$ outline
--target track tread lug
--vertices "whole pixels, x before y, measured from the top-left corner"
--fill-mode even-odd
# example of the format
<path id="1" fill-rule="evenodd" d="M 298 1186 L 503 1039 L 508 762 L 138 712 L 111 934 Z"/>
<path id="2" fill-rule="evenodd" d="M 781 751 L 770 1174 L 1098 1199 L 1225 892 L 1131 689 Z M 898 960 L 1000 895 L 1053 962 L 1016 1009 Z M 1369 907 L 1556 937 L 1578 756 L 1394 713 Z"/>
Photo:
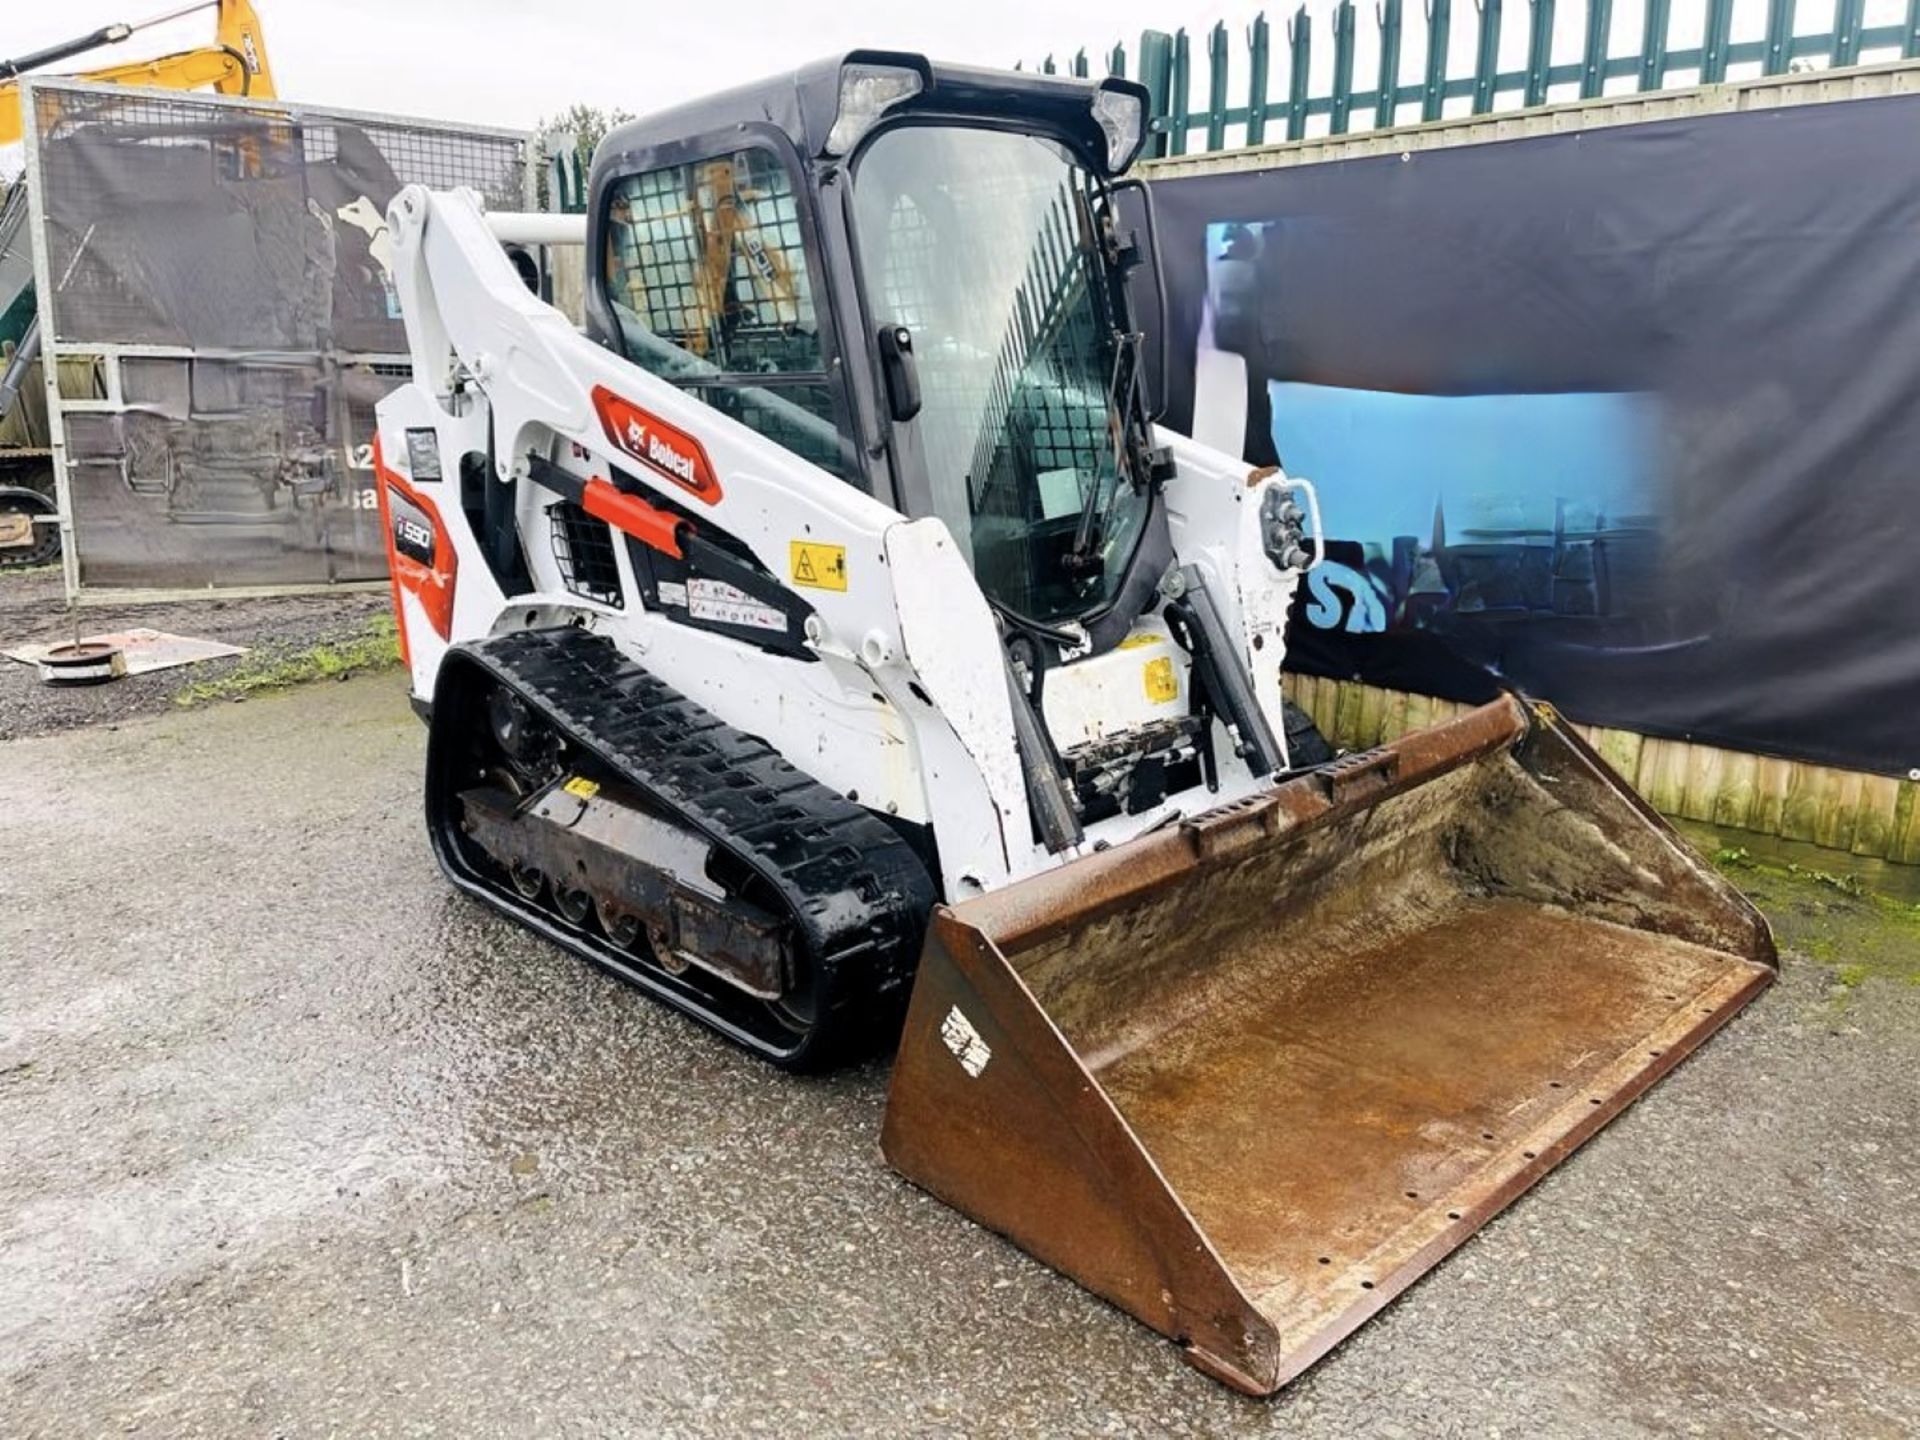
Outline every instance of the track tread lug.
<path id="1" fill-rule="evenodd" d="M 914 850 L 888 824 L 812 778 L 757 737 L 733 728 L 620 652 L 611 641 L 576 627 L 516 632 L 456 647 L 447 661 L 476 667 L 519 691 L 563 732 L 567 742 L 677 814 L 759 876 L 780 896 L 807 945 L 823 994 L 852 1026 L 904 992 L 937 891 Z M 649 986 L 664 998 L 783 1064 L 818 1065 L 828 1055 L 797 1062 L 665 989 Z"/>

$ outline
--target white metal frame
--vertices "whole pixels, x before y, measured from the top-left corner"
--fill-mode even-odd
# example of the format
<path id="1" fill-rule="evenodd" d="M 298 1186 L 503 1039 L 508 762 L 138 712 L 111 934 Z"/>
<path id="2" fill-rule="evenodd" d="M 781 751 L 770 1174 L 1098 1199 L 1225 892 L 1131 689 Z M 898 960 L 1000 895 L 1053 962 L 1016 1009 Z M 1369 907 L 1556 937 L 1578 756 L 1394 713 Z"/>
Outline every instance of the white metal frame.
<path id="1" fill-rule="evenodd" d="M 42 372 L 61 541 L 64 590 L 70 605 L 160 603 L 207 596 L 207 587 L 83 589 L 75 528 L 64 416 L 68 413 L 114 413 L 121 410 L 119 364 L 121 358 L 240 358 L 273 360 L 273 352 L 112 343 L 62 344 L 59 338 L 53 281 L 44 237 L 46 220 L 35 90 L 41 88 L 74 94 L 190 103 L 252 111 L 277 111 L 300 117 L 409 127 L 420 130 L 518 141 L 522 154 L 523 203 L 531 211 L 537 195 L 537 146 L 534 134 L 521 130 L 293 102 L 142 87 L 103 85 L 62 78 L 21 76 L 22 135 L 29 208 L 28 228 L 42 340 Z M 95 356 L 105 357 L 109 400 L 67 400 L 60 393 L 59 360 Z M 385 579 L 216 588 L 211 593 L 237 598 L 381 589 Z M 406 364 L 404 354 L 334 351 L 320 357 L 355 364 Z M 315 352 L 295 352 L 287 357 L 311 361 Z"/>

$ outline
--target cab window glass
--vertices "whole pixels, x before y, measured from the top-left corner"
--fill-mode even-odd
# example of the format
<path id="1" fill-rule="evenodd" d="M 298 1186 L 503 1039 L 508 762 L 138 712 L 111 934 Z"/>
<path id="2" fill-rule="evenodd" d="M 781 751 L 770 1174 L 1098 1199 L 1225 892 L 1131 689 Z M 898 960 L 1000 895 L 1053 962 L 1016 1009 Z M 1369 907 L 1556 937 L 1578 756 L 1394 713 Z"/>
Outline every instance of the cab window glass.
<path id="1" fill-rule="evenodd" d="M 791 175 L 775 152 L 756 147 L 629 176 L 615 183 L 611 194 L 605 268 L 608 296 L 631 360 L 691 390 L 717 408 L 845 479 L 858 473 L 837 423 Z"/>

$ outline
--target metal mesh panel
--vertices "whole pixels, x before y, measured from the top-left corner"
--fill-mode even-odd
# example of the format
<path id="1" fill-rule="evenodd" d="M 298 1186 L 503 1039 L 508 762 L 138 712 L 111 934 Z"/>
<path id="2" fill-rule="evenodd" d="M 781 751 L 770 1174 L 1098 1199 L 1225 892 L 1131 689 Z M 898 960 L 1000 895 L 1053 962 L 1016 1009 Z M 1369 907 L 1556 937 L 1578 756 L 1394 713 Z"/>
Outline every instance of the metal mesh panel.
<path id="1" fill-rule="evenodd" d="M 110 390 L 122 414 L 68 415 L 69 485 L 82 583 L 167 588 L 377 579 L 386 567 L 370 465 L 374 404 L 408 373 L 390 360 L 406 351 L 383 215 L 403 184 L 474 187 L 496 208 L 523 208 L 526 168 L 524 137 L 284 105 L 41 84 L 34 85 L 35 157 L 48 295 L 40 297 L 44 325 L 61 352 L 97 351 L 119 384 Z"/>
<path id="2" fill-rule="evenodd" d="M 608 290 L 635 360 L 783 446 L 844 479 L 858 475 L 858 461 L 837 426 L 833 386 L 827 381 L 800 219 L 789 172 L 773 151 L 752 149 L 630 176 L 617 184 L 612 195 Z M 714 384 L 722 376 L 753 378 Z"/>
<path id="3" fill-rule="evenodd" d="M 1074 241 L 1075 213 L 1073 195 L 1064 188 L 1048 207 L 1013 317 L 988 389 L 989 401 L 971 472 L 987 484 L 1008 459 L 998 454 L 1009 431 L 1004 418 L 1011 415 L 1013 433 L 1027 435 L 1039 470 L 1074 468 L 1085 471 L 1079 482 L 1083 492 L 1100 468 L 1094 461 L 1108 449 L 1105 396 L 1088 395 L 1083 378 L 1107 367 L 1093 309 L 1085 301 L 1088 287 L 1096 281 L 1091 255 Z"/>
<path id="4" fill-rule="evenodd" d="M 1023 521 L 1030 498 L 1015 480 L 1010 441 L 1029 447 L 1038 470 L 1080 469 L 1079 487 L 1091 484 L 1107 449 L 1105 396 L 1086 390 L 1085 376 L 1105 371 L 1104 347 L 1085 297 L 1093 278 L 1090 256 L 1076 243 L 1077 211 L 1073 192 L 1064 185 L 1049 201 L 1036 229 L 1032 252 L 990 375 L 969 366 L 946 366 L 937 350 L 922 357 L 923 367 L 942 381 L 926 389 L 923 413 L 946 411 L 972 422 L 971 454 L 964 464 L 940 462 L 969 476 L 970 504 L 976 514 L 1002 513 Z M 881 288 L 887 320 L 920 331 L 935 325 L 973 335 L 991 328 L 982 316 L 999 317 L 1000 297 L 986 286 L 974 292 L 973 315 L 955 314 L 958 291 L 947 273 L 955 258 L 945 252 L 915 197 L 902 193 L 888 213 Z M 990 213 L 999 185 L 985 172 L 972 180 L 966 200 Z M 1025 195 L 1009 191 L 1002 197 L 1028 204 Z M 938 436 L 942 427 L 923 427 Z"/>
<path id="5" fill-rule="evenodd" d="M 623 603 L 617 564 L 609 525 L 588 515 L 580 506 L 563 500 L 548 507 L 554 556 L 564 584 L 570 592 L 617 608 Z"/>
<path id="6" fill-rule="evenodd" d="M 404 183 L 474 187 L 499 209 L 521 205 L 525 162 L 520 138 L 434 129 L 287 107 L 241 107 L 190 96 L 107 95 L 35 86 L 41 198 L 58 336 L 63 343 L 144 343 L 226 349 L 342 349 L 391 354 L 406 349 L 385 250 L 384 208 Z"/>
<path id="7" fill-rule="evenodd" d="M 790 178 L 783 163 L 770 151 L 747 149 L 731 155 L 653 171 L 623 180 L 613 194 L 612 292 L 650 332 L 725 372 L 819 371 L 822 364 L 810 280 Z"/>
<path id="8" fill-rule="evenodd" d="M 1047 604 L 1040 592 L 1059 568 L 1020 539 L 1046 524 L 1066 525 L 1096 486 L 1112 487 L 1117 473 L 1101 382 L 1110 383 L 1114 361 L 1089 292 L 1098 279 L 1088 248 L 1079 242 L 1080 203 L 1071 184 L 1036 198 L 1029 185 L 984 171 L 966 177 L 964 203 L 977 213 L 1032 215 L 1032 240 L 1010 308 L 1000 285 L 955 285 L 952 270 L 960 262 L 913 194 L 898 194 L 886 214 L 880 283 L 885 319 L 922 332 L 922 436 L 932 470 L 964 484 L 972 563 L 995 595 L 1034 611 Z M 993 365 L 982 365 L 942 344 L 943 335 L 988 336 L 998 331 Z"/>

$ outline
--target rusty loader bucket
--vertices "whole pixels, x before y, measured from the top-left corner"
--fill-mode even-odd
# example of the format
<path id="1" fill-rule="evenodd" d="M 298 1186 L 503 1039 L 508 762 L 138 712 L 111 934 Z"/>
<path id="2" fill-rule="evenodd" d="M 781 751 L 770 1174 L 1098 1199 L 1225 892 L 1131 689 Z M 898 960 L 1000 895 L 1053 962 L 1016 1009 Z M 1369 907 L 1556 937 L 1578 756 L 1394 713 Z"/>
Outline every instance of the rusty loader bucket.
<path id="1" fill-rule="evenodd" d="M 1668 829 L 1551 710 L 1507 699 L 1279 786 L 1268 793 L 934 914 L 884 1121 L 884 1152 L 902 1174 L 1181 1344 L 1193 1364 L 1248 1393 L 1271 1393 L 1312 1364 L 1626 1106 L 1770 982 L 1777 962 L 1765 921 Z"/>

